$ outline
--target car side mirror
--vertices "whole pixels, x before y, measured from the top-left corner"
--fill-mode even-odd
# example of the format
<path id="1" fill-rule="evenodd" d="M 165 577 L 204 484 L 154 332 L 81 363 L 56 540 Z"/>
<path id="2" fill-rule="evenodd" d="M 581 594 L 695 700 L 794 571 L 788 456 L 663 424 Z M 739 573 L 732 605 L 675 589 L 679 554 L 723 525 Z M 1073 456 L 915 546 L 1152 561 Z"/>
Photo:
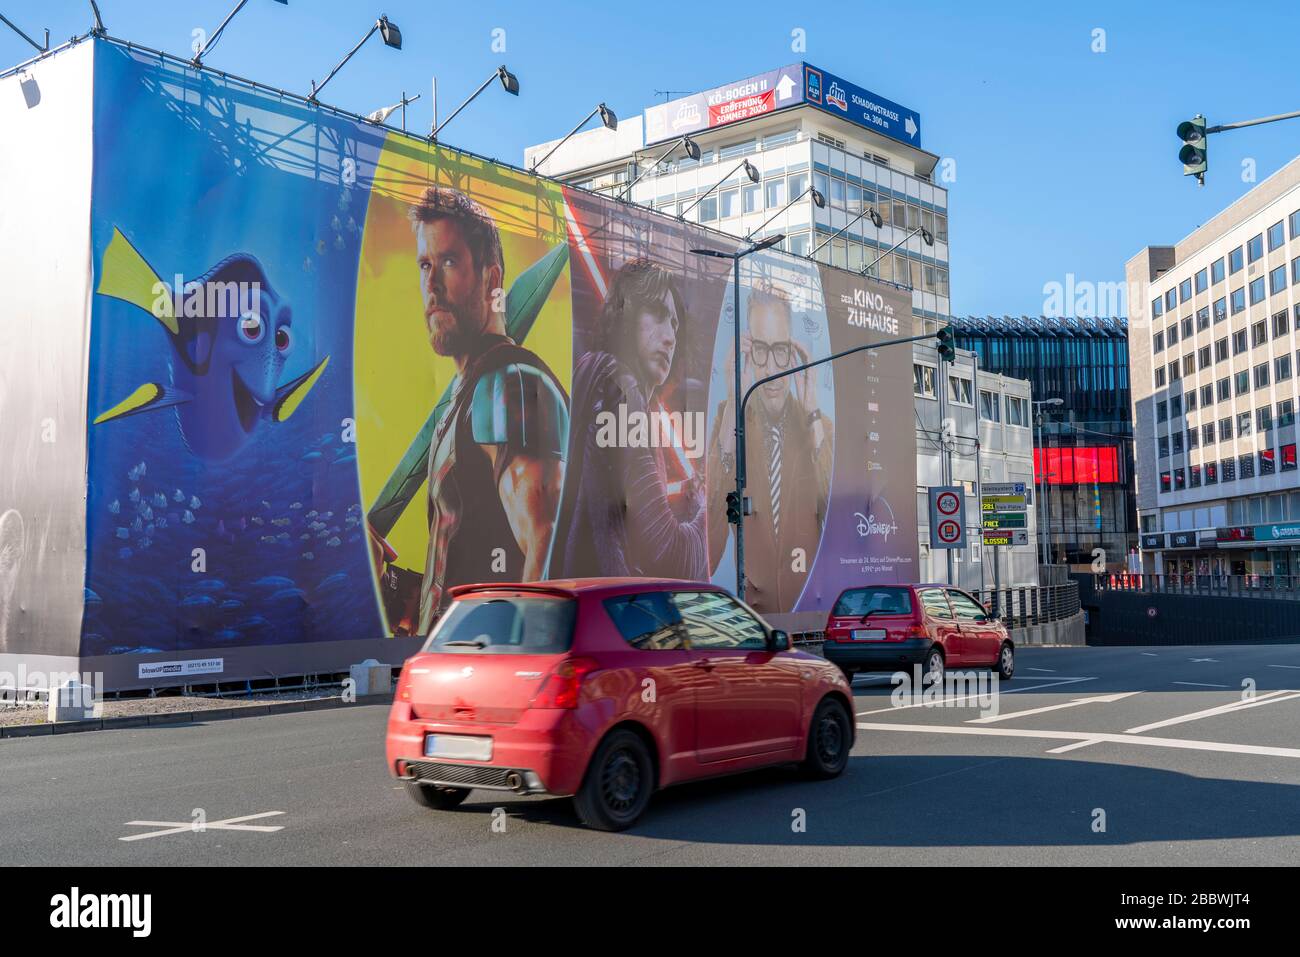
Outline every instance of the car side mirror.
<path id="1" fill-rule="evenodd" d="M 782 630 L 774 630 L 770 633 L 769 642 L 769 648 L 773 651 L 779 652 L 790 650 L 791 643 L 788 633 Z"/>

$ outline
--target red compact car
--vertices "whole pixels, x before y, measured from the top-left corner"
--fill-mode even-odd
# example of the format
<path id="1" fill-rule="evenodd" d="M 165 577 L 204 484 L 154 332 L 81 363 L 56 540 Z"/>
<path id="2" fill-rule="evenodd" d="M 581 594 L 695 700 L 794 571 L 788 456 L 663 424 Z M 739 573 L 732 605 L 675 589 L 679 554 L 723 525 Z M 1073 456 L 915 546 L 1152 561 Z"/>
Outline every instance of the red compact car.
<path id="1" fill-rule="evenodd" d="M 842 668 L 849 680 L 855 672 L 909 671 L 918 663 L 929 681 L 942 680 L 945 667 L 993 668 L 1002 680 L 1010 680 L 1014 672 L 1014 645 L 1005 626 L 968 593 L 944 584 L 866 586 L 846 589 L 833 605 L 825 630 L 823 657 Z"/>
<path id="2" fill-rule="evenodd" d="M 814 777 L 837 777 L 846 766 L 855 734 L 849 687 L 839 669 L 817 657 L 791 649 L 787 634 L 771 629 L 747 606 L 712 584 L 638 579 L 587 579 L 527 584 L 461 586 L 452 590 L 453 603 L 434 627 L 424 648 L 404 664 L 387 725 L 387 764 L 419 804 L 435 809 L 453 809 L 474 789 L 572 796 L 580 819 L 593 828 L 618 831 L 636 822 L 656 789 L 691 780 L 797 761 Z"/>

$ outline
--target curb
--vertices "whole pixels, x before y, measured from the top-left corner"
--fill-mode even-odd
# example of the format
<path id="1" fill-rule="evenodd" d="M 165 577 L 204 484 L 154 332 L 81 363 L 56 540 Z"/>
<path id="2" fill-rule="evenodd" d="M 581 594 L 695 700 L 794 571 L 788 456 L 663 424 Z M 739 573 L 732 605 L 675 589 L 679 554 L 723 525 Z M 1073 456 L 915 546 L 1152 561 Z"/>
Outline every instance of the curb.
<path id="1" fill-rule="evenodd" d="M 328 710 L 359 705 L 387 704 L 392 701 L 391 693 L 358 697 L 353 703 L 345 703 L 341 697 L 332 697 L 203 710 L 136 715 L 54 723 L 46 723 L 0 727 L 0 739 L 58 735 L 90 731 L 110 730 L 227 720 L 250 717 L 263 717 L 278 714 Z"/>

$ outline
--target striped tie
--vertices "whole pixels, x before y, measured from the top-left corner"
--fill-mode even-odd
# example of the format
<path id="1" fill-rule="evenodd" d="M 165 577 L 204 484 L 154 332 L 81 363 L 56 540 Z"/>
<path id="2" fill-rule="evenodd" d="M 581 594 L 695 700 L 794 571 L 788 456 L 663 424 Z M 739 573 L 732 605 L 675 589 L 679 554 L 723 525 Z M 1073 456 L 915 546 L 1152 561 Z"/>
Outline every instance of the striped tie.
<path id="1" fill-rule="evenodd" d="M 778 426 L 770 426 L 769 431 L 769 443 L 770 449 L 769 470 L 770 497 L 774 538 L 779 540 L 780 507 L 781 495 L 782 443 L 782 435 Z"/>

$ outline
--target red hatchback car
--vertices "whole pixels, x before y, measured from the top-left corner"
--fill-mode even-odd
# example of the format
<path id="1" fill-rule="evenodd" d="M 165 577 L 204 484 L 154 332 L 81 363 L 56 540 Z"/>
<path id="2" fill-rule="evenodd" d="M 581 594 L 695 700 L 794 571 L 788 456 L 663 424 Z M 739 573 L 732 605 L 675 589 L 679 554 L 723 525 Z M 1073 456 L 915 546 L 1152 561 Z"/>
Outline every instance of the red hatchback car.
<path id="1" fill-rule="evenodd" d="M 713 584 L 639 579 L 588 579 L 527 584 L 461 586 L 422 650 L 404 664 L 387 725 L 387 765 L 419 804 L 435 809 L 453 809 L 475 788 L 573 797 L 579 817 L 592 828 L 618 831 L 635 823 L 656 789 L 692 780 L 798 761 L 814 777 L 833 778 L 845 769 L 855 735 L 850 692 L 840 670 L 820 658 L 791 649 L 787 634 L 770 629 L 750 608 Z"/>
<path id="2" fill-rule="evenodd" d="M 943 583 L 910 585 L 868 586 L 846 589 L 833 606 L 826 625 L 823 656 L 840 667 L 851 681 L 852 673 L 908 670 L 920 663 L 928 680 L 941 680 L 946 667 L 957 666 L 994 669 L 1002 680 L 1010 680 L 1014 673 L 1014 645 L 1005 626 L 968 593 Z"/>

